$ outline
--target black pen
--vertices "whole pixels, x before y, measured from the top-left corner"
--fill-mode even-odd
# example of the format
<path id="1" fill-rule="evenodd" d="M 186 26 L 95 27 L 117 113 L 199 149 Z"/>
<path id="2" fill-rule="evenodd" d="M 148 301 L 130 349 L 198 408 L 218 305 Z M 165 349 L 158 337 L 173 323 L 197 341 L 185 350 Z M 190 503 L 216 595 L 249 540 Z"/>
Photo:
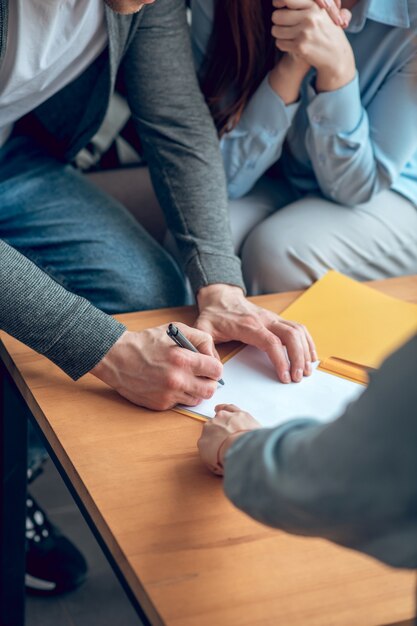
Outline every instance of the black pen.
<path id="1" fill-rule="evenodd" d="M 168 328 L 166 332 L 169 337 L 180 347 L 187 349 L 198 354 L 198 350 L 183 334 L 174 324 L 170 323 Z M 221 378 L 218 382 L 222 385 L 224 385 L 224 382 Z"/>

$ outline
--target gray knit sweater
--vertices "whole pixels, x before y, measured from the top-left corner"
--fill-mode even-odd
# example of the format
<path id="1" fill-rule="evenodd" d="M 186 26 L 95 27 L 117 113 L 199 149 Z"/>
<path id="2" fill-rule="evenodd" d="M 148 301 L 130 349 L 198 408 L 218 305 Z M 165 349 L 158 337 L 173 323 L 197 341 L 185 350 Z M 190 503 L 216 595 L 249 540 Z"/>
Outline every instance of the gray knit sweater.
<path id="1" fill-rule="evenodd" d="M 117 15 L 106 7 L 106 15 L 109 38 L 109 60 L 104 69 L 94 75 L 94 65 L 67 87 L 32 112 L 31 125 L 38 139 L 60 158 L 69 161 L 85 146 L 98 129 L 104 117 L 118 71 L 123 72 L 130 108 L 142 142 L 157 195 L 182 255 L 185 268 L 195 291 L 207 284 L 224 283 L 243 286 L 239 259 L 234 254 L 228 221 L 226 187 L 215 129 L 199 89 L 195 75 L 183 0 L 156 0 L 155 4 L 144 7 L 140 13 L 133 16 Z M 0 247 L 0 327 L 52 360 L 75 379 L 87 372 L 102 358 L 123 331 L 123 327 L 82 299 L 67 292 L 20 254 L 3 243 Z M 8 0 L 0 0 L 0 64 L 4 55 L 7 33 Z"/>

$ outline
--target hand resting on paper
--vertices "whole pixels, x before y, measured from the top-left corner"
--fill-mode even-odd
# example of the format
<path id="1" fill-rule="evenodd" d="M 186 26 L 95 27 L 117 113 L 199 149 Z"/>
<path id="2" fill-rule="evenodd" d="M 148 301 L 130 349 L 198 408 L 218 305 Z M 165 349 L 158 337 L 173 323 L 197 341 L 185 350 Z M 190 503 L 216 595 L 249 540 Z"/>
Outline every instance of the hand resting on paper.
<path id="1" fill-rule="evenodd" d="M 312 362 L 318 360 L 313 340 L 308 331 L 303 325 L 283 319 L 275 313 L 256 305 L 245 298 L 242 290 L 238 287 L 220 284 L 214 284 L 203 288 L 198 292 L 197 299 L 200 313 L 195 326 L 211 335 L 216 343 L 237 340 L 256 347 L 267 354 L 275 369 L 278 378 L 282 383 L 300 382 L 304 376 L 309 376 L 312 372 Z"/>
<path id="2" fill-rule="evenodd" d="M 206 466 L 214 473 L 218 475 L 223 475 L 223 463 L 225 454 L 234 441 L 246 432 L 260 428 L 262 426 L 248 413 L 243 411 L 233 404 L 221 404 L 216 406 L 215 411 L 216 415 L 204 425 L 201 436 L 197 443 L 201 459 Z"/>

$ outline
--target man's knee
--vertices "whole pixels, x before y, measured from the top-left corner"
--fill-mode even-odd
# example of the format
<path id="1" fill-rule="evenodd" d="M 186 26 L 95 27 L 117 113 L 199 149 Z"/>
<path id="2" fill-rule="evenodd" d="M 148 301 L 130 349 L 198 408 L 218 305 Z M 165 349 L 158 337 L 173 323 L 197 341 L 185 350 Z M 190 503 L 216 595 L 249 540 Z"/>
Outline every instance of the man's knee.
<path id="1" fill-rule="evenodd" d="M 187 295 L 184 277 L 173 261 L 165 260 L 144 271 L 143 267 L 129 273 L 121 271 L 116 268 L 106 271 L 106 276 L 99 281 L 101 286 L 94 290 L 89 299 L 99 308 L 108 313 L 113 314 L 183 305 L 187 303 Z"/>

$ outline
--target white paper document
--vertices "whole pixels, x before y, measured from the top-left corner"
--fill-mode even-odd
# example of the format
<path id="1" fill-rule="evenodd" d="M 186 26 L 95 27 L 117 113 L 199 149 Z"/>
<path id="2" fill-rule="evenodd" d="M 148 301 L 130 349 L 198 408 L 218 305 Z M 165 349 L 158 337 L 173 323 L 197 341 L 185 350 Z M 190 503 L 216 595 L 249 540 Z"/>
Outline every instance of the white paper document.
<path id="1" fill-rule="evenodd" d="M 204 417 L 210 418 L 214 417 L 214 407 L 221 403 L 231 403 L 250 413 L 265 427 L 275 426 L 297 417 L 311 417 L 325 422 L 336 418 L 343 413 L 348 403 L 359 397 L 366 388 L 362 385 L 315 369 L 310 377 L 306 377 L 299 383 L 282 384 L 278 380 L 274 369 L 266 354 L 251 346 L 247 346 L 225 363 L 222 377 L 225 382 L 224 386 L 220 385 L 211 400 L 205 400 L 195 407 L 180 407 Z"/>

